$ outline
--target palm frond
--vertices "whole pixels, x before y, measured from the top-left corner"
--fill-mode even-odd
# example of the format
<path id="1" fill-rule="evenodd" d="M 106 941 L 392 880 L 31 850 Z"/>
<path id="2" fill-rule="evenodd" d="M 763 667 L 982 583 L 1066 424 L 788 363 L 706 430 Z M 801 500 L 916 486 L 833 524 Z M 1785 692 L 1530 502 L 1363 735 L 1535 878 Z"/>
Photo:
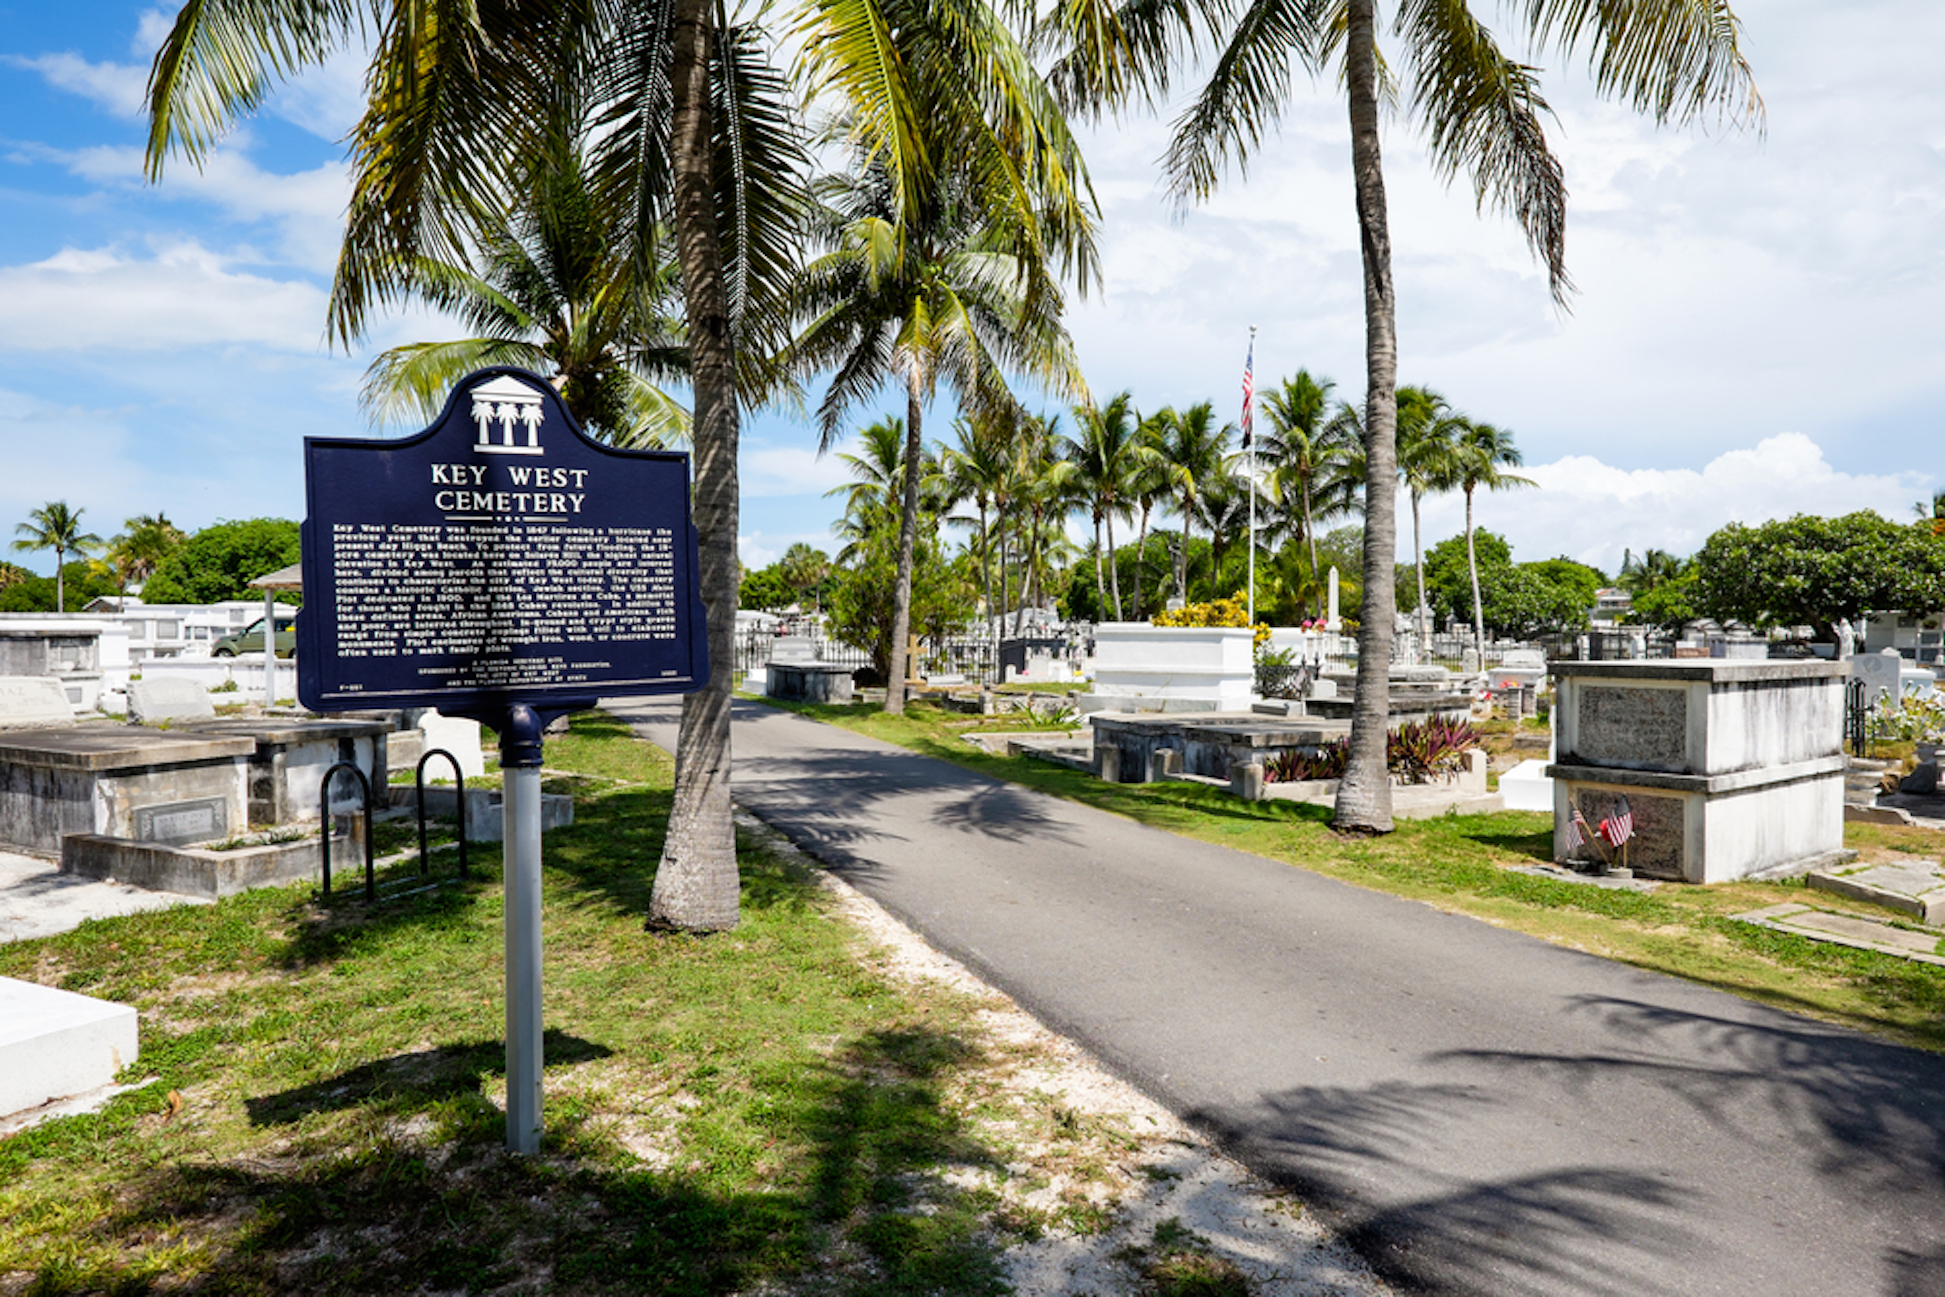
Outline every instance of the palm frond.
<path id="1" fill-rule="evenodd" d="M 1536 257 L 1546 266 L 1552 298 L 1563 307 L 1573 288 L 1565 266 L 1566 189 L 1561 164 L 1550 149 L 1540 117 L 1551 112 L 1539 91 L 1537 70 L 1508 58 L 1462 0 L 1409 0 L 1398 16 L 1410 59 L 1413 105 L 1425 129 L 1430 156 L 1447 181 L 1463 171 L 1471 179 L 1476 205 L 1513 213 Z"/>
<path id="2" fill-rule="evenodd" d="M 479 337 L 449 341 L 406 344 L 383 352 L 370 363 L 361 386 L 359 405 L 369 420 L 377 424 L 416 423 L 425 425 L 438 415 L 456 382 L 476 370 L 493 365 L 511 365 L 542 372 L 550 367 L 545 350 L 527 341 L 497 337 Z"/>
<path id="3" fill-rule="evenodd" d="M 1740 23 L 1726 0 L 1519 0 L 1519 8 L 1536 43 L 1570 53 L 1585 45 L 1597 87 L 1662 123 L 1687 123 L 1713 110 L 1733 124 L 1763 124 L 1765 109 L 1750 66 L 1740 47 Z"/>
<path id="4" fill-rule="evenodd" d="M 1246 174 L 1251 155 L 1278 123 L 1298 65 L 1316 63 L 1321 46 L 1323 9 L 1315 0 L 1255 0 L 1244 9 L 1195 99 L 1175 120 L 1163 166 L 1170 191 L 1178 201 L 1202 200 L 1213 192 L 1226 168 L 1233 163 L 1240 175 Z"/>

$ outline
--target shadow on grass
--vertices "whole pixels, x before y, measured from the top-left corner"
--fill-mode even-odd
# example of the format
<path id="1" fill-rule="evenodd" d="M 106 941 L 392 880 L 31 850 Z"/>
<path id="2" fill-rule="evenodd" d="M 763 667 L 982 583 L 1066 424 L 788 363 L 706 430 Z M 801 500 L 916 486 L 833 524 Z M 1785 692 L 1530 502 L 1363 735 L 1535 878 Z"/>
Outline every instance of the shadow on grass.
<path id="1" fill-rule="evenodd" d="M 253 1126 L 295 1123 L 310 1114 L 364 1107 L 409 1108 L 425 1102 L 479 1093 L 484 1078 L 505 1073 L 505 1045 L 503 1040 L 495 1039 L 438 1047 L 379 1059 L 317 1082 L 268 1095 L 245 1098 L 245 1106 Z M 609 1048 L 550 1028 L 543 1036 L 543 1060 L 549 1066 L 565 1066 L 611 1056 Z"/>
<path id="2" fill-rule="evenodd" d="M 502 1152 L 499 1110 L 462 1092 L 497 1063 L 498 1043 L 478 1042 L 397 1058 L 252 1104 L 278 1123 L 329 1107 L 366 1116 L 359 1137 L 296 1136 L 297 1151 L 210 1161 L 154 1157 L 131 1161 L 113 1214 L 51 1245 L 28 1290 L 38 1295 L 144 1291 L 179 1284 L 224 1294 L 478 1292 L 507 1287 L 581 1293 L 650 1293 L 697 1297 L 801 1284 L 868 1297 L 997 1297 L 1006 1290 L 986 1194 L 955 1188 L 936 1175 L 943 1166 L 999 1167 L 1002 1159 L 968 1133 L 941 1102 L 941 1087 L 972 1051 L 949 1033 L 919 1028 L 878 1031 L 759 1093 L 772 1146 L 789 1150 L 760 1171 L 743 1161 L 756 1150 L 724 1150 L 722 1166 L 697 1166 L 698 1143 L 683 1151 L 684 1170 L 655 1170 L 626 1154 L 605 1123 L 571 1100 L 550 1103 L 545 1155 L 522 1159 Z M 204 1263 L 179 1268 L 179 1244 L 199 1239 Z M 692 1120 L 709 1127 L 717 1118 L 701 1111 Z"/>

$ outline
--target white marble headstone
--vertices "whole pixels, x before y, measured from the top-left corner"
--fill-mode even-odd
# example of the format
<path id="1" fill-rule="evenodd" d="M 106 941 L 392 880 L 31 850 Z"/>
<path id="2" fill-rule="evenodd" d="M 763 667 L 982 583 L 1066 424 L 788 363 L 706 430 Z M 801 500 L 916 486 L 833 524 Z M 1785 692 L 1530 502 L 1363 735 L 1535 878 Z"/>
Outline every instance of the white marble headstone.
<path id="1" fill-rule="evenodd" d="M 48 676 L 0 677 L 0 728 L 72 724 L 75 718 L 74 710 L 60 681 Z"/>

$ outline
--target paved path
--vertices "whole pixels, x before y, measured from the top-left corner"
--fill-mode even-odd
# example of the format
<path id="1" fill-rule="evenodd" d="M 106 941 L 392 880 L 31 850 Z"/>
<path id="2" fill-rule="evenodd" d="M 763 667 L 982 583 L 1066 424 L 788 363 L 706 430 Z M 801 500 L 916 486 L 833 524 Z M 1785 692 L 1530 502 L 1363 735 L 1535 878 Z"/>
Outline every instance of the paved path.
<path id="1" fill-rule="evenodd" d="M 1219 1131 L 1245 1162 L 1303 1192 L 1387 1278 L 1432 1292 L 1499 1297 L 1575 1294 L 1941 1297 L 1945 1292 L 1945 1061 L 1271 862 L 1160 832 L 758 705 L 736 705 L 737 797 L 875 899 L 1174 1109 Z M 672 747 L 674 707 L 611 703 L 653 740 Z"/>

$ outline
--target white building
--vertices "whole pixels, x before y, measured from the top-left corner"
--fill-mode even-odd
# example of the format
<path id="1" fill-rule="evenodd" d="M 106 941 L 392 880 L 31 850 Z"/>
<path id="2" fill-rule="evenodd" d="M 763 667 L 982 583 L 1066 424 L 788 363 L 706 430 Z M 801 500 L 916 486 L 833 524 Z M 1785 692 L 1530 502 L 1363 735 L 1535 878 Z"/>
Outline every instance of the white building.
<path id="1" fill-rule="evenodd" d="M 129 662 L 136 666 L 149 659 L 208 658 L 212 644 L 221 637 L 241 631 L 263 615 L 263 604 L 257 600 L 234 600 L 205 605 L 177 604 L 147 604 L 137 597 L 103 596 L 92 601 L 85 610 L 90 619 L 118 624 L 126 628 Z"/>

